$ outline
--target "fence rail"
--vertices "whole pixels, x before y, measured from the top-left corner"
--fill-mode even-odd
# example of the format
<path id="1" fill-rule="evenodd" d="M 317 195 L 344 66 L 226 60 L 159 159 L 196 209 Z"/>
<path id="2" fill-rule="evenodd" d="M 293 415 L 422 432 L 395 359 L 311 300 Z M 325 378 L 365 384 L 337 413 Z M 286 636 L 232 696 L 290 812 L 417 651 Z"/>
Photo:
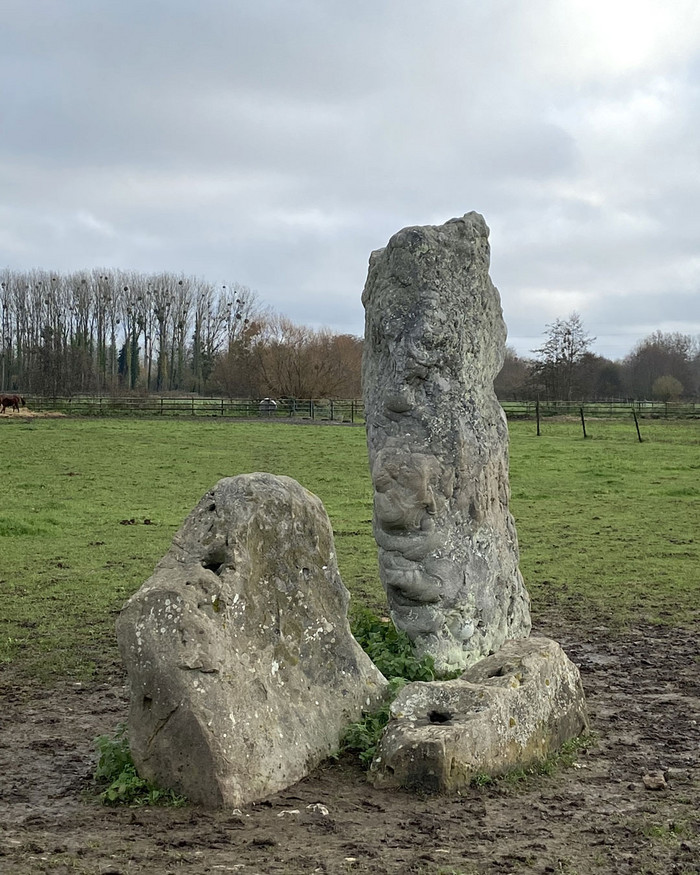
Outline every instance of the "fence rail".
<path id="1" fill-rule="evenodd" d="M 538 403 L 540 417 L 567 416 L 579 416 L 582 410 L 586 417 L 603 418 L 622 418 L 629 417 L 633 411 L 641 418 L 700 418 L 700 404 L 681 402 L 619 401 L 596 402 L 584 401 L 554 401 L 550 402 L 524 401 L 500 401 L 508 418 L 536 418 Z"/>
<path id="2" fill-rule="evenodd" d="M 354 423 L 364 423 L 364 403 L 360 400 L 347 400 L 285 399 L 270 403 L 270 399 L 256 400 L 192 397 L 142 396 L 87 396 L 55 397 L 27 396 L 26 401 L 28 409 L 38 412 L 58 412 L 78 416 L 181 416 L 280 419 L 298 418 L 313 421 L 328 421 Z M 634 411 L 640 418 L 700 418 L 700 404 L 679 402 L 620 401 L 605 402 L 539 402 L 539 413 L 541 418 L 557 416 L 579 416 L 582 409 L 586 417 L 611 418 L 627 418 Z M 501 401 L 508 418 L 536 419 L 537 401 Z"/>
<path id="3" fill-rule="evenodd" d="M 270 399 L 248 400 L 219 398 L 146 396 L 141 397 L 103 396 L 45 397 L 37 396 L 25 398 L 28 409 L 39 412 L 61 412 L 69 415 L 84 416 L 182 416 L 279 419 L 299 418 L 311 420 L 355 423 L 364 421 L 364 407 L 362 402 L 357 400 L 309 400 L 286 399 L 271 403 Z"/>

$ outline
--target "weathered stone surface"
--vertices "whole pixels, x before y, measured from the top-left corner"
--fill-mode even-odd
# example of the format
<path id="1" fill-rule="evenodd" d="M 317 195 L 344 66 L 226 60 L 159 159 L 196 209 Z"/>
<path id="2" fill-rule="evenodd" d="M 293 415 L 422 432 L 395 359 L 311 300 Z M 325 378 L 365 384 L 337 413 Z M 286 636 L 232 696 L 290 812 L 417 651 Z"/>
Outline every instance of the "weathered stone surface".
<path id="1" fill-rule="evenodd" d="M 376 786 L 455 792 L 466 787 L 478 774 L 497 775 L 541 761 L 565 742 L 582 734 L 588 727 L 584 695 L 578 670 L 555 641 L 535 636 L 528 639 L 507 642 L 498 653 L 486 658 L 466 671 L 459 679 L 437 682 L 408 684 L 398 695 L 391 707 L 392 717 L 386 729 L 371 767 L 371 776 Z"/>
<path id="2" fill-rule="evenodd" d="M 352 637 L 347 620 L 348 593 L 338 574 L 331 527 L 321 501 L 290 478 L 254 473 L 221 480 L 191 512 L 152 575 L 125 606 L 116 625 L 120 650 L 128 672 L 131 690 L 129 734 L 133 758 L 141 775 L 205 805 L 237 807 L 264 797 L 300 779 L 335 748 L 345 727 L 380 701 L 387 682 Z"/>
<path id="3" fill-rule="evenodd" d="M 499 296 L 488 275 L 489 257 L 488 229 L 481 215 L 471 213 L 440 226 L 406 228 L 392 237 L 385 249 L 372 253 L 363 299 L 366 315 L 363 373 L 369 455 L 374 491 L 374 531 L 378 546 L 380 574 L 394 623 L 408 633 L 419 653 L 432 653 L 440 673 L 461 669 L 497 650 L 506 639 L 526 637 L 530 630 L 529 601 L 518 566 L 517 537 L 509 506 L 507 425 L 493 389 L 493 380 L 502 366 L 506 333 Z"/>

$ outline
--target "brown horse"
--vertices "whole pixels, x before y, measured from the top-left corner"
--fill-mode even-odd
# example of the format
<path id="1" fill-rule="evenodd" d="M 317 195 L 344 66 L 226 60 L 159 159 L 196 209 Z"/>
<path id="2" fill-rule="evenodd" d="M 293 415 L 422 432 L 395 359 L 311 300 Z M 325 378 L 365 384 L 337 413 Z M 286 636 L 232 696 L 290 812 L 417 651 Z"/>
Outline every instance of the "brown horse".
<path id="1" fill-rule="evenodd" d="M 21 406 L 25 406 L 25 398 L 18 395 L 4 395 L 0 397 L 0 403 L 3 415 L 8 407 L 12 407 L 13 411 L 19 412 Z"/>

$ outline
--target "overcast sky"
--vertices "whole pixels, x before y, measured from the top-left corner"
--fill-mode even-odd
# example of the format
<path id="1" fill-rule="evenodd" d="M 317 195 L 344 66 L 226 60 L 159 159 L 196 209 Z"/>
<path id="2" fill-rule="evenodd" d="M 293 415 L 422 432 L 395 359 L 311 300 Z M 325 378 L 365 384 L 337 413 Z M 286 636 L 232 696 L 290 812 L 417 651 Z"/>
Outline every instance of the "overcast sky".
<path id="1" fill-rule="evenodd" d="M 696 0 L 181 0 L 5 0 L 0 5 L 0 268 L 71 270 L 96 267 L 182 272 L 220 283 L 240 282 L 257 291 L 261 300 L 298 322 L 356 334 L 363 333 L 362 293 L 369 254 L 404 225 L 437 224 L 475 209 L 491 227 L 492 277 L 500 291 L 511 343 L 521 355 L 542 344 L 545 325 L 578 311 L 599 354 L 618 359 L 654 330 L 700 333 L 700 4 Z"/>

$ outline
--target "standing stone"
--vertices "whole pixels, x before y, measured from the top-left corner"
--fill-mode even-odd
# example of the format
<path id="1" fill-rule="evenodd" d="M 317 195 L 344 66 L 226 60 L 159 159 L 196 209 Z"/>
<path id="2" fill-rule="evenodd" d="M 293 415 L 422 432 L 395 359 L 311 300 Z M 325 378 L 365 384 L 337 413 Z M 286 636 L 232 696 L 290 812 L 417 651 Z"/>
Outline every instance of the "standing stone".
<path id="1" fill-rule="evenodd" d="M 129 737 L 133 758 L 140 775 L 204 805 L 238 807 L 265 797 L 301 779 L 338 746 L 345 727 L 381 701 L 387 683 L 351 635 L 347 619 L 348 593 L 338 573 L 331 526 L 321 501 L 290 478 L 258 473 L 220 480 L 189 515 L 151 577 L 126 604 L 117 623 L 119 648 L 128 672 L 131 691 Z"/>
<path id="2" fill-rule="evenodd" d="M 362 300 L 366 310 L 363 376 L 370 467 L 374 490 L 374 532 L 378 547 L 380 573 L 394 623 L 409 634 L 419 654 L 432 653 L 440 673 L 462 669 L 498 649 L 506 639 L 527 637 L 530 630 L 529 599 L 520 573 L 516 531 L 509 507 L 507 424 L 492 385 L 504 359 L 506 331 L 497 290 L 489 278 L 488 228 L 480 215 L 473 212 L 440 226 L 409 227 L 395 234 L 384 249 L 372 253 Z"/>

